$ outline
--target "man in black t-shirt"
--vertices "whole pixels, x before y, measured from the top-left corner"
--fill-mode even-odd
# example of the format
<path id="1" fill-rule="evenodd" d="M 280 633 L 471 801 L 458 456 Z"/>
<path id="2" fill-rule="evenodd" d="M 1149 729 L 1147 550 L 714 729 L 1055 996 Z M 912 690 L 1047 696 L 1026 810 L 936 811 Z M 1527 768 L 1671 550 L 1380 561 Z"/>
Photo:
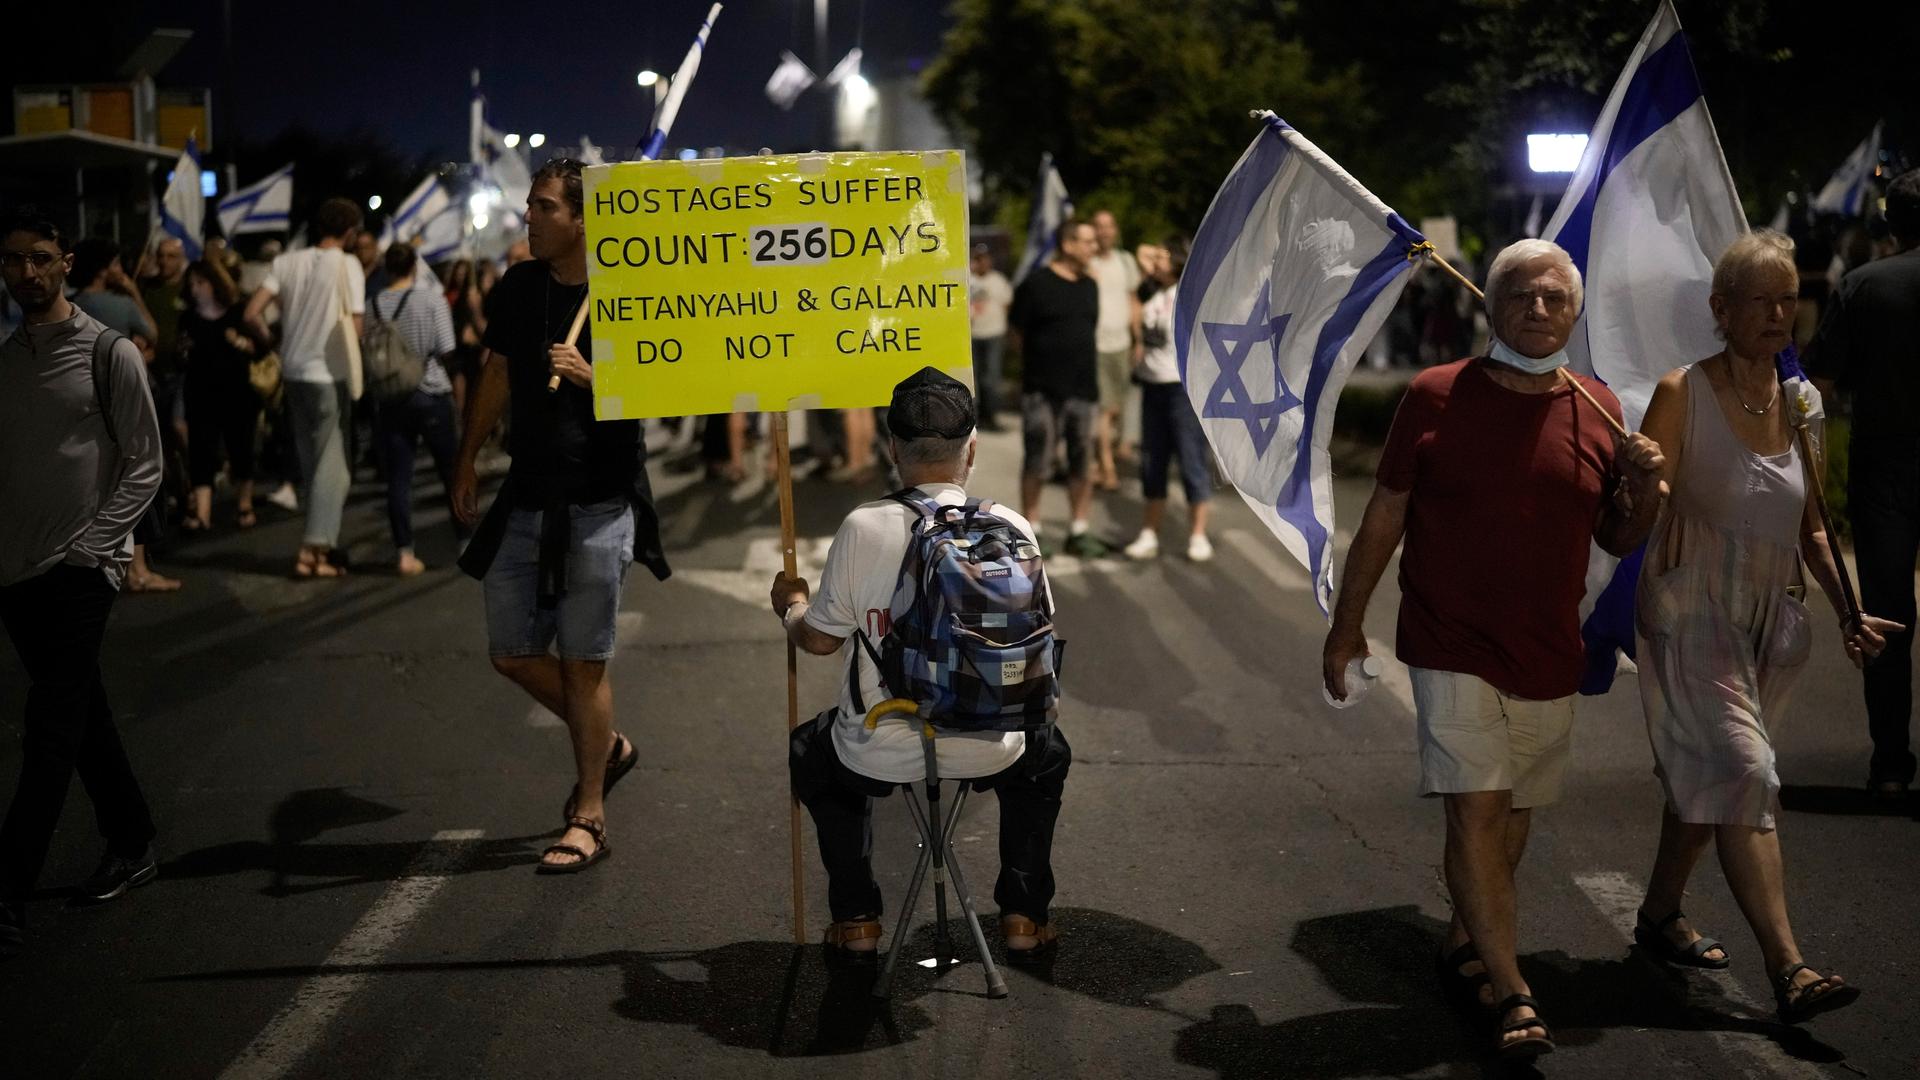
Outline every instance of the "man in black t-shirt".
<path id="1" fill-rule="evenodd" d="M 527 204 L 528 239 L 534 258 L 509 268 L 491 294 L 479 381 L 470 396 L 469 415 L 453 488 L 454 513 L 468 526 L 481 522 L 460 563 L 464 570 L 483 581 L 490 654 L 494 667 L 563 720 L 570 731 L 578 779 L 564 809 L 568 831 L 545 852 L 537 870 L 544 873 L 577 873 L 608 855 L 603 796 L 638 760 L 637 745 L 614 732 L 612 696 L 605 665 L 615 652 L 615 620 L 627 565 L 640 560 L 660 579 L 668 574 L 646 476 L 644 442 L 638 421 L 595 422 L 591 366 L 567 336 L 576 312 L 588 302 L 581 164 L 558 158 L 536 172 Z M 474 459 L 510 405 L 512 469 L 483 522 L 479 520 Z M 592 340 L 585 327 L 577 340 Z"/>
<path id="2" fill-rule="evenodd" d="M 1084 557 L 1098 556 L 1104 548 L 1088 529 L 1092 487 L 1088 456 L 1099 395 L 1095 335 L 1099 309 L 1098 288 L 1086 270 L 1097 246 L 1091 222 L 1072 217 L 1059 228 L 1054 258 L 1029 274 L 1016 289 L 1008 316 L 1010 329 L 1020 343 L 1023 369 L 1022 421 L 1025 450 L 1022 480 L 1022 513 L 1040 534 L 1039 501 L 1059 443 L 1065 442 L 1072 518 L 1066 551 Z"/>
<path id="3" fill-rule="evenodd" d="M 1808 355 L 1808 372 L 1849 392 L 1852 405 L 1847 508 L 1853 527 L 1862 607 L 1908 627 L 1888 636 L 1885 650 L 1864 669 L 1864 691 L 1873 750 L 1869 768 L 1869 791 L 1890 801 L 1904 800 L 1917 773 L 1910 732 L 1913 709 L 1913 650 L 1916 609 L 1914 566 L 1920 551 L 1920 169 L 1896 177 L 1886 189 L 1885 215 L 1900 252 L 1856 268 L 1842 279 L 1824 314 Z"/>

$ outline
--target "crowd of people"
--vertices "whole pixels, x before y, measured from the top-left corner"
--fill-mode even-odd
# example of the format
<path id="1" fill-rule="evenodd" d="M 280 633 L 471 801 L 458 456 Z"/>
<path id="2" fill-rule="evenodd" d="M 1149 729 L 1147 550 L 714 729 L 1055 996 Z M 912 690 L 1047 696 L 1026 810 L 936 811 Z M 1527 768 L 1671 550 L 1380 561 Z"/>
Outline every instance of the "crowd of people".
<path id="1" fill-rule="evenodd" d="M 1486 271 L 1486 351 L 1420 372 L 1399 407 L 1348 557 L 1323 654 L 1327 693 L 1345 698 L 1370 594 L 1400 550 L 1398 657 L 1411 668 L 1421 793 L 1444 802 L 1445 874 L 1455 910 L 1437 969 L 1464 1005 L 1488 1016 L 1495 1052 L 1523 1057 L 1554 1049 L 1553 1033 L 1519 968 L 1515 878 L 1534 812 L 1561 794 L 1584 655 L 1578 617 L 1592 544 L 1621 557 L 1646 547 L 1636 606 L 1642 708 L 1666 806 L 1635 940 L 1651 956 L 1679 967 L 1726 968 L 1733 951 L 1692 926 L 1679 905 L 1695 863 L 1712 844 L 1754 935 L 1784 1023 L 1847 1004 L 1859 989 L 1804 959 L 1786 915 L 1773 741 L 1811 651 L 1809 584 L 1838 613 L 1846 658 L 1866 668 L 1876 793 L 1904 797 L 1916 771 L 1909 741 L 1915 557 L 1920 556 L 1920 386 L 1902 357 L 1920 331 L 1920 172 L 1891 183 L 1885 209 L 1900 252 L 1848 274 L 1827 306 L 1808 354 L 1809 371 L 1854 394 L 1852 509 L 1865 612 L 1853 608 L 1814 498 L 1823 469 L 1813 389 L 1790 394 L 1774 359 L 1792 342 L 1802 288 L 1792 240 L 1766 229 L 1742 237 L 1715 263 L 1709 303 L 1725 349 L 1677 368 L 1658 385 L 1640 432 L 1628 432 L 1606 386 L 1568 371 L 1565 348 L 1582 308 L 1582 278 L 1565 250 L 1534 239 L 1502 249 Z M 97 658 L 116 592 L 175 589 L 142 550 L 168 533 L 256 526 L 259 494 L 303 516 L 292 576 L 334 580 L 353 570 L 340 541 L 348 485 L 362 459 L 385 477 L 395 573 L 421 573 L 412 520 L 415 463 L 424 442 L 464 545 L 459 566 L 482 582 L 491 665 L 567 725 L 576 778 L 541 873 L 581 873 L 611 853 L 604 799 L 639 757 L 633 740 L 617 731 L 610 675 L 622 586 L 633 562 L 668 575 L 640 423 L 594 420 L 591 366 L 566 331 L 588 300 L 581 165 L 559 158 L 533 174 L 525 245 L 504 261 L 427 266 L 405 241 L 379 245 L 350 200 L 326 199 L 313 214 L 310 245 L 246 261 L 220 243 L 192 261 L 168 238 L 137 259 L 29 211 L 5 225 L 0 270 L 25 322 L 0 345 L 0 614 L 31 681 L 21 778 L 0 833 L 0 952 L 15 952 L 61 804 L 76 770 L 96 806 L 108 853 L 79 896 L 105 902 L 154 876 L 153 821 L 114 728 Z M 828 477 L 904 494 L 854 511 L 833 541 L 820 589 L 780 574 L 770 596 L 789 640 L 808 653 L 846 655 L 845 699 L 793 736 L 793 789 L 813 814 L 832 883 L 831 951 L 872 954 L 881 932 L 865 837 L 869 797 L 920 775 L 913 727 L 875 727 L 866 711 L 900 661 L 867 664 L 849 638 L 885 638 L 902 613 L 894 588 L 912 522 L 965 503 L 980 432 L 999 431 L 1007 358 L 1019 359 L 1020 513 L 998 507 L 1004 558 L 1048 550 L 1043 498 L 1049 480 L 1067 482 L 1066 554 L 1107 555 L 1090 522 L 1093 491 L 1118 487 L 1121 461 L 1137 454 L 1144 502 L 1127 558 L 1156 558 L 1176 464 L 1188 507 L 1187 558 L 1208 561 L 1212 459 L 1180 375 L 1173 323 L 1188 239 L 1123 250 L 1113 214 L 1065 221 L 1046 260 L 1012 284 L 977 247 L 969 269 L 976 391 L 929 368 L 898 386 L 891 409 L 810 415 L 809 453 Z M 942 773 L 997 790 L 1002 801 L 1002 930 L 1014 954 L 1052 949 L 1050 842 L 1071 754 L 1048 705 L 1043 727 L 983 730 L 928 754 Z M 742 481 L 754 416 L 682 418 L 671 440 L 719 482 Z M 479 457 L 504 429 L 513 460 L 490 508 L 480 508 Z M 1038 576 L 1026 619 L 1051 619 L 1052 597 Z M 1139 447 L 1127 447 L 1124 410 L 1138 398 Z"/>

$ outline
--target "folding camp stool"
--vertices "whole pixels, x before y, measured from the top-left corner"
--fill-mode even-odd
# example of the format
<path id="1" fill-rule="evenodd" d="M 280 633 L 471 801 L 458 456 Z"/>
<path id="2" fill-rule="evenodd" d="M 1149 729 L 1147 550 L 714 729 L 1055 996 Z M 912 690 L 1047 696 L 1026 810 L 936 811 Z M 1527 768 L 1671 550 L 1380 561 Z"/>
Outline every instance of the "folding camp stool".
<path id="1" fill-rule="evenodd" d="M 901 785 L 903 797 L 920 837 L 920 852 L 897 922 L 894 938 L 872 993 L 875 998 L 887 998 L 921 888 L 931 866 L 936 908 L 935 962 L 942 967 L 953 957 L 949 936 L 946 888 L 949 874 L 985 973 L 988 998 L 1002 998 L 1008 995 L 1007 983 L 992 959 L 951 837 L 970 791 L 968 780 L 957 780 L 958 791 L 950 811 L 942 812 L 941 786 L 935 746 L 936 730 L 911 700 L 893 698 L 869 711 L 865 726 L 871 731 L 881 717 L 892 714 L 910 714 L 918 723 L 925 758 L 925 807 L 910 783 Z"/>

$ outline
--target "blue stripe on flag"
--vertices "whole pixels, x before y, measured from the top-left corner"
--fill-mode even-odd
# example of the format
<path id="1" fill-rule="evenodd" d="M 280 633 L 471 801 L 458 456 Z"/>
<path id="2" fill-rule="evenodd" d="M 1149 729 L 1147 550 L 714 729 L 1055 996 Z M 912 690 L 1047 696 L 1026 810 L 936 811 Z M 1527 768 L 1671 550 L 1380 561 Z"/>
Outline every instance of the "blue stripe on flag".
<path id="1" fill-rule="evenodd" d="M 1241 233 L 1246 220 L 1290 153 L 1290 147 L 1280 135 L 1274 121 L 1269 121 L 1270 138 L 1257 141 L 1247 161 L 1227 179 L 1204 219 L 1202 231 L 1195 239 L 1176 299 L 1175 326 L 1176 354 L 1183 383 L 1187 377 L 1187 355 L 1199 305 Z"/>
<path id="2" fill-rule="evenodd" d="M 1589 252 L 1594 207 L 1609 175 L 1633 150 L 1692 106 L 1703 94 L 1682 32 L 1676 32 L 1665 44 L 1646 57 L 1633 76 L 1615 118 L 1601 165 L 1556 239 L 1584 275 Z"/>
<path id="3" fill-rule="evenodd" d="M 1396 235 L 1359 271 L 1351 288 L 1322 328 L 1314 349 L 1312 364 L 1303 397 L 1303 423 L 1295 448 L 1292 472 L 1283 484 L 1275 504 L 1276 514 L 1299 532 L 1307 545 L 1311 559 L 1310 570 L 1318 601 L 1325 567 L 1329 536 L 1315 514 L 1311 478 L 1313 442 L 1321 398 L 1334 369 L 1337 358 L 1379 293 L 1411 265 L 1407 257 L 1410 242 L 1418 242 L 1421 236 L 1397 214 L 1389 215 L 1388 223 Z"/>

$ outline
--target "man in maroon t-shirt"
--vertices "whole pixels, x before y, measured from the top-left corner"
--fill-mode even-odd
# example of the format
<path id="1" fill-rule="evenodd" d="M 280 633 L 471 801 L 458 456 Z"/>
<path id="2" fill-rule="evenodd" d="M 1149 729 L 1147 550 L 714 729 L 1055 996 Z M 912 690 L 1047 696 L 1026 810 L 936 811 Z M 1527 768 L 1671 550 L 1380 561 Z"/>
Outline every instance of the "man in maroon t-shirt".
<path id="1" fill-rule="evenodd" d="M 1568 381 L 1576 377 L 1617 422 L 1620 404 L 1600 382 L 1564 373 L 1564 348 L 1581 308 L 1581 279 L 1566 252 L 1550 242 L 1529 239 L 1502 250 L 1489 271 L 1487 297 L 1493 338 L 1491 355 L 1430 368 L 1414 379 L 1396 415 L 1372 497 L 1350 550 L 1322 660 L 1329 692 L 1344 699 L 1347 663 L 1369 652 L 1361 623 L 1368 600 L 1402 537 L 1397 655 L 1411 667 L 1424 794 L 1444 797 L 1447 823 L 1445 870 L 1455 910 L 1442 968 L 1451 987 L 1495 1008 L 1496 1048 L 1508 1056 L 1543 1053 L 1553 1046 L 1517 967 L 1514 869 L 1525 846 L 1531 809 L 1557 799 L 1568 759 L 1573 701 L 1585 664 L 1578 617 L 1592 541 L 1618 556 L 1635 550 L 1651 530 L 1664 492 L 1659 447 L 1641 434 L 1619 439 L 1608 422 Z"/>

